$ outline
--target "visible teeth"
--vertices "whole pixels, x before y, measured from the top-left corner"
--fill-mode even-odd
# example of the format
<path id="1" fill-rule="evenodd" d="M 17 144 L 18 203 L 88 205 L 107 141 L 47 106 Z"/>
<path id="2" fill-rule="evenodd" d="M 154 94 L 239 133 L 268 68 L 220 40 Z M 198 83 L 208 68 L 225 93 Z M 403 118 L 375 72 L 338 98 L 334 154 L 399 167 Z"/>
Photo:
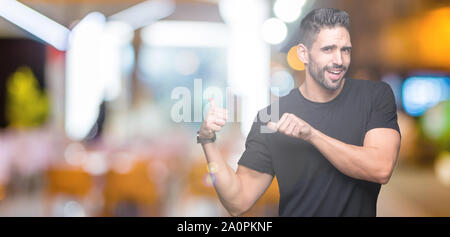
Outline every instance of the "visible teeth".
<path id="1" fill-rule="evenodd" d="M 341 71 L 328 71 L 331 73 L 336 74 L 340 74 Z"/>

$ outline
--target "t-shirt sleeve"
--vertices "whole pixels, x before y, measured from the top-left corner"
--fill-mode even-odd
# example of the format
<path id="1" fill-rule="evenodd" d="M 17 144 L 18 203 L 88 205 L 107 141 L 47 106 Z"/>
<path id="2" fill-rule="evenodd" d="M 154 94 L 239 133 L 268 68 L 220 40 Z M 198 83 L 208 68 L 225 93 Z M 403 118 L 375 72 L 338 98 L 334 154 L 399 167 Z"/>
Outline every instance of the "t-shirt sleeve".
<path id="1" fill-rule="evenodd" d="M 379 82 L 374 87 L 374 93 L 372 99 L 372 104 L 367 126 L 366 132 L 372 129 L 377 128 L 391 128 L 398 131 L 400 134 L 400 130 L 397 121 L 397 109 L 394 95 L 392 90 L 390 86 L 383 82 Z"/>
<path id="2" fill-rule="evenodd" d="M 274 171 L 272 163 L 272 159 L 267 142 L 267 133 L 261 133 L 261 126 L 264 124 L 258 121 L 258 116 L 253 123 L 250 131 L 247 137 L 245 144 L 245 150 L 242 155 L 238 163 L 238 164 L 254 170 L 274 176 Z"/>

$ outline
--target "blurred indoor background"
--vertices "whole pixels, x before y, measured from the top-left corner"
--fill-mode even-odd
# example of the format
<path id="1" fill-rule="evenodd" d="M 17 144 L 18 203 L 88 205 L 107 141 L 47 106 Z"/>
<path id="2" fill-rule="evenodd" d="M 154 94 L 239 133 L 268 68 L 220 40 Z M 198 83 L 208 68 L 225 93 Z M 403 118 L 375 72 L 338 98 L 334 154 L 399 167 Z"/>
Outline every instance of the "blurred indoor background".
<path id="1" fill-rule="evenodd" d="M 257 111 L 301 84 L 304 79 L 304 66 L 296 57 L 294 47 L 298 42 L 298 31 L 301 18 L 311 10 L 320 7 L 334 7 L 347 11 L 351 16 L 352 64 L 346 76 L 363 80 L 382 80 L 389 84 L 395 93 L 402 136 L 402 144 L 397 166 L 389 183 L 381 188 L 378 205 L 378 216 L 450 216 L 450 1 L 436 0 L 148 0 L 0 0 L 0 216 L 228 216 L 214 190 L 214 167 L 207 167 L 203 152 L 195 137 L 209 96 L 213 96 L 231 111 L 234 119 L 218 135 L 218 143 L 224 156 L 234 169 L 243 151 L 246 135 Z M 276 180 L 247 216 L 277 216 L 278 191 Z"/>

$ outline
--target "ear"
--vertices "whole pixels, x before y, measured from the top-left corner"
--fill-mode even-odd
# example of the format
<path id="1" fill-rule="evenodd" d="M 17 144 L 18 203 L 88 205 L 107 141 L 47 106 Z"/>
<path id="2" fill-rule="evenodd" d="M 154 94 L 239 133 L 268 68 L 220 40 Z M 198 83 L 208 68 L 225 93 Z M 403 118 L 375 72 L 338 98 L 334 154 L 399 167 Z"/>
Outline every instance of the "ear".
<path id="1" fill-rule="evenodd" d="M 309 60 L 308 54 L 308 50 L 306 46 L 300 43 L 297 47 L 297 55 L 300 60 L 301 61 L 305 64 L 308 64 L 308 58 Z"/>

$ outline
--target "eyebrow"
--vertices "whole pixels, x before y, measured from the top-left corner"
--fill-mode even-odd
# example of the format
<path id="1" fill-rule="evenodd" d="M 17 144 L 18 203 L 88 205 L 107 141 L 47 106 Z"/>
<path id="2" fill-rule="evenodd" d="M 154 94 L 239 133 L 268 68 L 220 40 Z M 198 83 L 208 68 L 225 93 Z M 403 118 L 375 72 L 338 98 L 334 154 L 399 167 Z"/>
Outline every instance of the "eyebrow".
<path id="1" fill-rule="evenodd" d="M 337 45 L 327 45 L 321 48 L 321 50 L 322 50 L 329 49 L 327 48 L 333 49 L 337 48 Z M 350 46 L 345 46 L 341 48 L 344 50 L 350 50 L 353 48 Z"/>
<path id="2" fill-rule="evenodd" d="M 350 50 L 353 48 L 350 46 L 346 46 L 341 49 L 345 50 Z"/>

